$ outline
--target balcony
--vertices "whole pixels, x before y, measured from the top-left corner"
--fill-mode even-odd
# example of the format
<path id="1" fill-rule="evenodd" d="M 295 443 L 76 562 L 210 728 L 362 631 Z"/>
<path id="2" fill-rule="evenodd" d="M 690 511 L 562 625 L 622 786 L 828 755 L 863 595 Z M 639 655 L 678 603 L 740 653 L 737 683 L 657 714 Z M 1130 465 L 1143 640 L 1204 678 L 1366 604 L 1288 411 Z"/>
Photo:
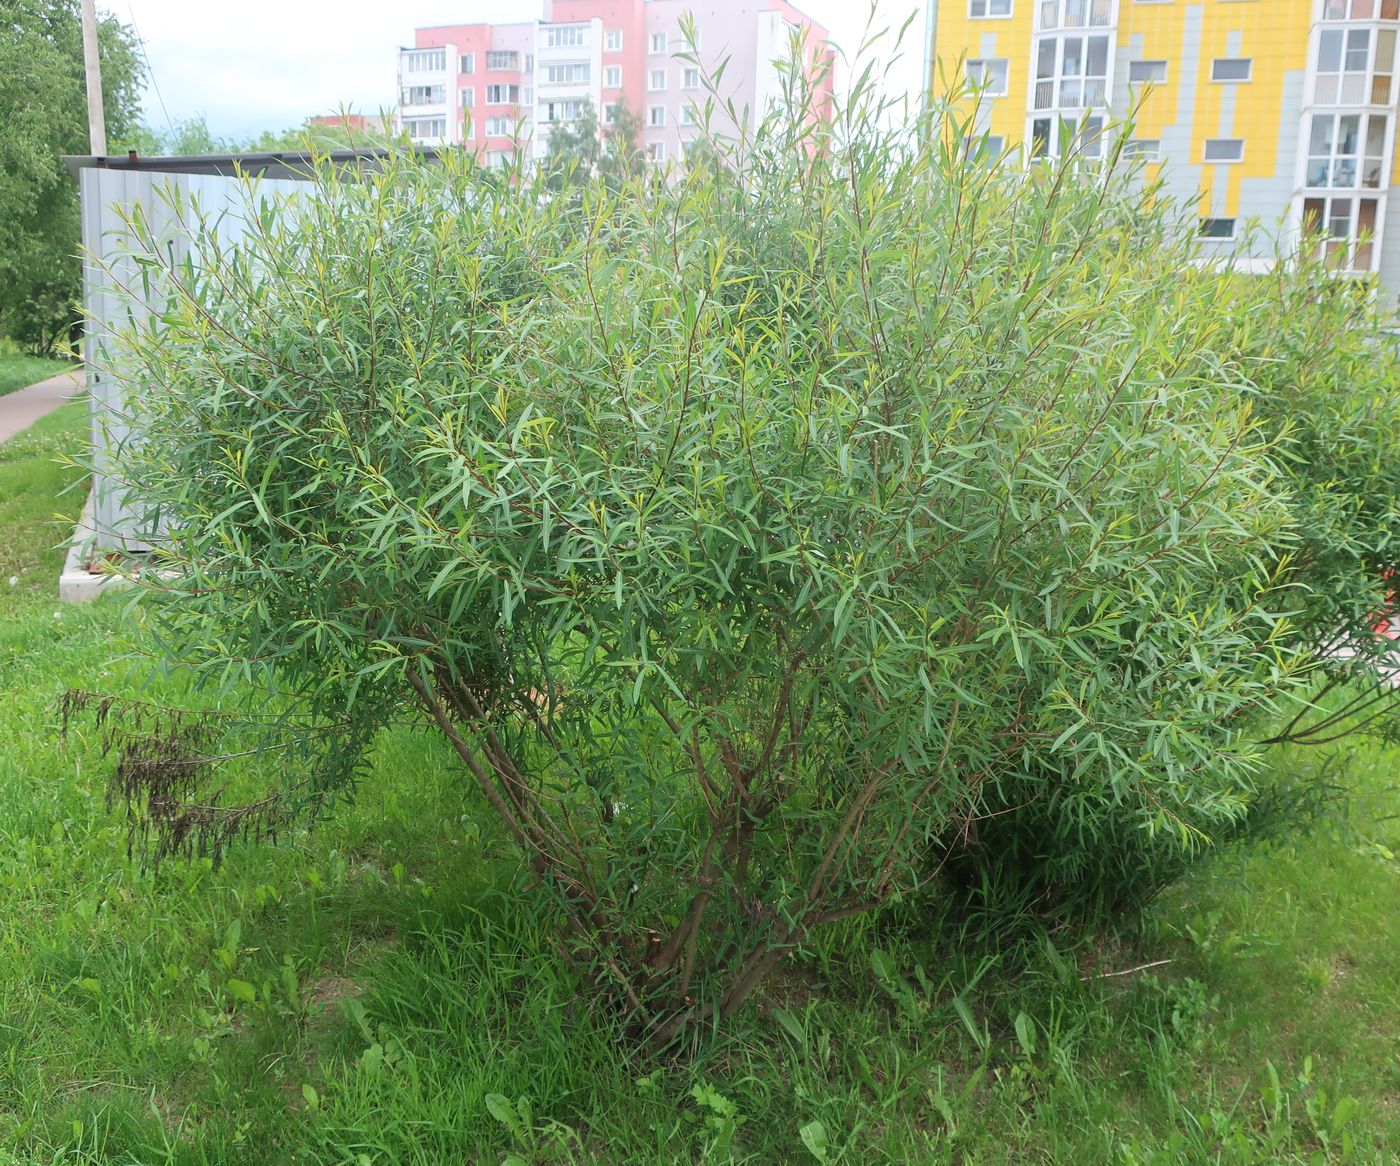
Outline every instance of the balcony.
<path id="1" fill-rule="evenodd" d="M 405 108 L 412 108 L 426 106 L 439 106 L 446 103 L 446 86 L 413 86 L 404 88 L 401 92 L 401 106 Z"/>
<path id="2" fill-rule="evenodd" d="M 1033 107 L 1034 111 L 1062 110 L 1075 110 L 1103 106 L 1107 99 L 1107 77 L 1068 77 L 1043 79 L 1035 82 L 1033 94 Z"/>

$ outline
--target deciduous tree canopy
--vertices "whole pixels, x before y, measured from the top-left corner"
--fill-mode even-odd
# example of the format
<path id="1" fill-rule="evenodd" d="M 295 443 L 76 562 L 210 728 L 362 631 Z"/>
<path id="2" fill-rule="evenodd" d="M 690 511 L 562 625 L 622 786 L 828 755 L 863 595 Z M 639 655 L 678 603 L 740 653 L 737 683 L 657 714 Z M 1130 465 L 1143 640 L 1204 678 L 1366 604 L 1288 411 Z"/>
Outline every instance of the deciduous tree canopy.
<path id="1" fill-rule="evenodd" d="M 80 278 L 77 193 L 63 166 L 61 156 L 89 151 L 81 25 L 77 0 L 0 0 L 0 207 L 0 331 L 40 351 L 51 347 L 73 319 Z M 109 15 L 99 19 L 106 124 L 110 138 L 120 138 L 135 125 L 143 69 L 134 32 Z"/>

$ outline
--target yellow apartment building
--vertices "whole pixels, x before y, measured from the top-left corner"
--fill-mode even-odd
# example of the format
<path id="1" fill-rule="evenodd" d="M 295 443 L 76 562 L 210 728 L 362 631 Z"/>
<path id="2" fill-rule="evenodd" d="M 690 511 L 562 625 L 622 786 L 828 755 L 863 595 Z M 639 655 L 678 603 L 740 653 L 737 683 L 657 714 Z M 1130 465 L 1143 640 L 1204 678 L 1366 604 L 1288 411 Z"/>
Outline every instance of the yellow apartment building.
<path id="1" fill-rule="evenodd" d="M 1200 230 L 1207 247 L 1266 263 L 1309 222 L 1326 233 L 1325 249 L 1340 269 L 1377 275 L 1393 295 L 1400 296 L 1400 202 L 1389 197 L 1400 176 L 1397 148 L 1397 38 L 1400 34 L 1400 0 L 930 0 L 930 84 L 935 97 L 963 79 L 977 83 L 976 127 L 989 136 L 988 149 L 1019 148 L 1020 158 L 1058 157 L 1076 149 L 1093 158 L 1106 148 L 1105 126 L 1137 108 L 1137 119 L 1125 151 L 1140 155 L 1173 195 L 1199 201 Z"/>

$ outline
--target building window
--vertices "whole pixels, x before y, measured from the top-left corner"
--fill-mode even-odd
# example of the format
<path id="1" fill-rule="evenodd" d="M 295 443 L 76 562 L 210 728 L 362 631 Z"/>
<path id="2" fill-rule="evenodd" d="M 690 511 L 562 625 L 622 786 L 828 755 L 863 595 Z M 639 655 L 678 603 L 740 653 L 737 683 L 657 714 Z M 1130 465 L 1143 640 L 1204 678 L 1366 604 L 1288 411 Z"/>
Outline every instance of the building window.
<path id="1" fill-rule="evenodd" d="M 545 46 L 551 48 L 564 47 L 585 47 L 588 43 L 588 25 L 551 25 L 546 27 L 545 34 Z"/>
<path id="2" fill-rule="evenodd" d="M 463 74 L 474 74 L 475 70 L 475 53 L 467 53 L 461 55 L 459 72 Z"/>
<path id="3" fill-rule="evenodd" d="M 485 132 L 487 136 L 497 137 L 510 135 L 512 131 L 512 124 L 511 119 L 501 116 L 487 118 L 485 125 Z"/>
<path id="4" fill-rule="evenodd" d="M 1215 138 L 1205 140 L 1203 160 L 1208 163 L 1230 163 L 1242 161 L 1244 150 L 1244 140 L 1236 138 Z"/>
<path id="5" fill-rule="evenodd" d="M 405 52 L 403 55 L 405 71 L 411 73 L 434 72 L 444 72 L 446 68 L 446 49 Z"/>
<path id="6" fill-rule="evenodd" d="M 1303 205 L 1303 230 L 1310 238 L 1320 235 L 1319 248 L 1322 257 L 1338 269 L 1359 272 L 1373 271 L 1377 254 L 1378 200 L 1374 198 L 1331 197 L 1305 199 Z"/>
<path id="7" fill-rule="evenodd" d="M 475 103 L 475 87 L 468 87 L 461 90 L 460 100 L 462 107 L 467 108 L 473 107 Z"/>
<path id="8" fill-rule="evenodd" d="M 425 119 L 405 119 L 404 124 L 410 138 L 414 140 L 421 140 L 445 137 L 446 131 L 446 118 L 427 118 Z"/>
<path id="9" fill-rule="evenodd" d="M 606 103 L 603 109 L 603 115 L 604 124 L 611 125 L 616 123 L 618 105 L 615 103 Z"/>
<path id="10" fill-rule="evenodd" d="M 1106 27 L 1112 23 L 1112 0 L 1037 0 L 1036 17 L 1038 29 L 1044 31 L 1063 29 Z"/>
<path id="11" fill-rule="evenodd" d="M 666 110 L 664 106 L 650 106 L 648 113 L 648 126 L 655 128 L 660 128 L 665 126 L 666 122 Z"/>
<path id="12" fill-rule="evenodd" d="M 1226 241 L 1235 239 L 1236 220 L 1232 218 L 1203 217 L 1200 221 L 1199 232 L 1200 238 L 1217 241 Z"/>
<path id="13" fill-rule="evenodd" d="M 664 33 L 653 33 L 650 39 L 650 51 L 653 53 L 667 53 L 667 35 Z"/>
<path id="14" fill-rule="evenodd" d="M 1077 109 L 1104 104 L 1106 100 L 1109 52 L 1109 37 L 1105 35 L 1081 36 L 1070 35 L 1039 38 L 1037 43 L 1033 109 Z"/>
<path id="15" fill-rule="evenodd" d="M 683 87 L 690 89 L 699 88 L 701 84 L 701 80 L 700 69 L 693 67 L 687 67 L 683 73 Z"/>
<path id="16" fill-rule="evenodd" d="M 485 86 L 485 103 L 489 105 L 508 104 L 519 104 L 520 94 L 520 89 L 518 85 L 494 84 Z"/>
<path id="17" fill-rule="evenodd" d="M 1371 19 L 1378 18 L 1390 20 L 1400 19 L 1400 0 L 1373 0 L 1324 0 L 1322 20 Z"/>
<path id="18" fill-rule="evenodd" d="M 1012 16 L 1013 0 L 969 0 L 969 18 L 1006 17 Z"/>
<path id="19" fill-rule="evenodd" d="M 1105 141 L 1105 118 L 1099 115 L 1079 117 L 1038 117 L 1032 120 L 1031 133 L 1030 161 L 1038 161 L 1075 156 L 1084 159 L 1099 159 L 1103 157 Z"/>
<path id="20" fill-rule="evenodd" d="M 662 91 L 666 89 L 666 74 L 665 70 L 659 69 L 654 69 L 649 72 L 648 89 L 651 91 Z"/>
<path id="21" fill-rule="evenodd" d="M 1366 28 L 1324 29 L 1319 36 L 1319 52 L 1314 98 L 1316 104 L 1331 105 L 1391 104 L 1396 46 L 1396 29 L 1373 30 Z"/>
<path id="22" fill-rule="evenodd" d="M 622 84 L 622 69 L 618 66 L 607 66 L 604 72 L 604 87 L 609 88 L 620 88 Z"/>
<path id="23" fill-rule="evenodd" d="M 687 103 L 680 108 L 680 124 L 683 126 L 693 126 L 698 123 L 698 119 L 696 107 L 692 103 Z"/>
<path id="24" fill-rule="evenodd" d="M 665 144 L 662 142 L 654 142 L 647 145 L 647 155 L 650 160 L 655 163 L 660 163 L 664 162 L 666 157 Z"/>
<path id="25" fill-rule="evenodd" d="M 1147 83 L 1162 83 L 1166 81 L 1167 75 L 1167 62 L 1163 60 L 1135 60 L 1128 63 L 1128 80 L 1130 84 Z"/>
<path id="26" fill-rule="evenodd" d="M 1007 59 L 969 59 L 966 66 L 968 79 L 984 96 L 998 97 L 1007 95 L 1009 70 Z"/>
<path id="27" fill-rule="evenodd" d="M 1005 154 L 1005 138 L 1001 135 L 985 135 L 968 141 L 967 155 L 970 160 L 976 163 L 989 166 L 998 163 Z"/>
<path id="28" fill-rule="evenodd" d="M 518 71 L 520 66 L 520 56 L 518 52 L 512 51 L 492 51 L 485 54 L 485 66 L 488 71 Z"/>
<path id="29" fill-rule="evenodd" d="M 1389 118 L 1382 114 L 1315 114 L 1311 121 L 1305 185 L 1310 188 L 1354 188 L 1379 189 L 1383 181 L 1386 145 L 1390 137 Z"/>
<path id="30" fill-rule="evenodd" d="M 1211 81 L 1216 82 L 1246 82 L 1251 79 L 1252 71 L 1252 58 L 1215 58 L 1212 63 Z"/>
<path id="31" fill-rule="evenodd" d="M 622 51 L 623 45 L 623 30 L 619 29 L 608 29 L 605 34 L 605 51 L 612 52 Z"/>
<path id="32" fill-rule="evenodd" d="M 542 83 L 548 84 L 580 84 L 587 83 L 590 79 L 590 64 L 583 62 L 545 65 Z"/>
<path id="33" fill-rule="evenodd" d="M 445 102 L 445 87 L 441 85 L 418 85 L 405 88 L 402 92 L 402 105 L 411 106 L 433 104 L 441 104 Z"/>
<path id="34" fill-rule="evenodd" d="M 580 100 L 546 102 L 544 106 L 545 115 L 544 120 L 549 122 L 570 121 L 577 121 L 582 115 L 584 102 Z"/>
<path id="35" fill-rule="evenodd" d="M 1148 162 L 1155 162 L 1159 160 L 1161 144 L 1160 139 L 1131 139 L 1124 143 L 1123 152 L 1125 157 L 1136 158 Z"/>

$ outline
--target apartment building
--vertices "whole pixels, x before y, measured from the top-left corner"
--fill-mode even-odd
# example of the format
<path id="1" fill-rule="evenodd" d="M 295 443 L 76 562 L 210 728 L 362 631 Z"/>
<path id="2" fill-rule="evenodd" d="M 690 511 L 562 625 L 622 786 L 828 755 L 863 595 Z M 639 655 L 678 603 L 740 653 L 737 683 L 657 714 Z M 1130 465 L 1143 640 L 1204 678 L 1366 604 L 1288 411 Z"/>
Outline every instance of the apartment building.
<path id="1" fill-rule="evenodd" d="M 1377 274 L 1390 293 L 1400 297 L 1400 201 L 1389 196 L 1400 177 L 1397 143 L 1396 51 L 1400 25 L 1400 0 L 930 0 L 930 82 L 936 95 L 963 78 L 977 83 L 975 126 L 988 136 L 988 153 L 1012 147 L 1022 161 L 1059 157 L 1075 150 L 1090 158 L 1103 155 L 1111 121 L 1138 110 L 1127 151 L 1140 156 L 1173 196 L 1199 200 L 1200 233 L 1206 249 L 1263 265 L 1302 236 L 1304 224 L 1325 232 L 1324 251 L 1341 272 Z"/>
<path id="2" fill-rule="evenodd" d="M 642 118 L 642 148 L 654 163 L 679 159 L 698 135 L 699 112 L 707 100 L 701 76 L 726 61 L 721 90 L 753 123 L 782 98 L 779 62 L 787 58 L 793 32 L 803 35 L 805 62 L 829 103 L 833 89 L 827 31 L 785 0 L 544 0 L 542 19 L 516 23 L 451 25 L 416 29 L 413 46 L 399 49 L 398 127 L 426 146 L 459 145 L 475 149 L 490 161 L 501 161 L 521 149 L 543 158 L 553 129 L 576 121 L 590 102 L 605 129 L 623 100 Z M 678 57 L 690 52 L 681 23 L 692 12 L 698 32 L 697 63 Z"/>

